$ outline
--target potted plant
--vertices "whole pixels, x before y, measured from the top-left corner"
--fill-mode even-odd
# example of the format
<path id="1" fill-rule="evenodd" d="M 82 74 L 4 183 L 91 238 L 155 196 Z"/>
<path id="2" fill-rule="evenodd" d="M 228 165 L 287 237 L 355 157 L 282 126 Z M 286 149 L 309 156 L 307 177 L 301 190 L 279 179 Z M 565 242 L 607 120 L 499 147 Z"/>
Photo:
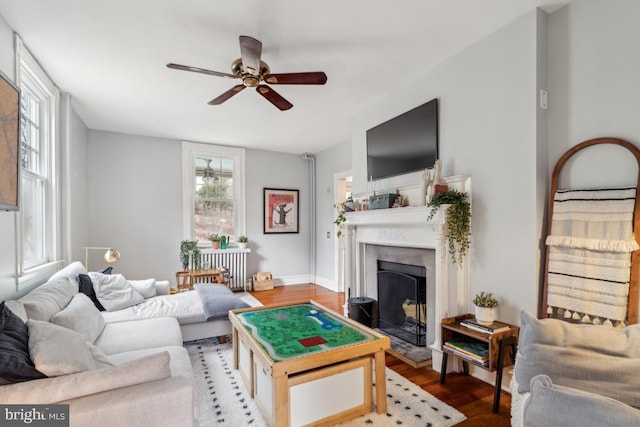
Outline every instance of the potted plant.
<path id="1" fill-rule="evenodd" d="M 482 291 L 474 297 L 473 302 L 475 309 L 475 313 L 476 321 L 482 324 L 488 325 L 493 323 L 495 316 L 494 312 L 496 308 L 499 304 L 498 300 L 490 293 L 486 293 Z"/>
<path id="2" fill-rule="evenodd" d="M 201 253 L 198 247 L 197 241 L 183 240 L 180 246 L 180 254 L 179 258 L 182 265 L 183 270 L 188 270 L 191 256 L 192 267 L 195 269 L 200 269 L 200 263 Z"/>
<path id="3" fill-rule="evenodd" d="M 244 249 L 247 247 L 248 239 L 248 237 L 244 235 L 240 235 L 237 240 L 239 248 Z"/>
<path id="4" fill-rule="evenodd" d="M 210 234 L 207 238 L 211 241 L 213 250 L 214 249 L 219 249 L 222 238 L 221 236 L 216 233 L 212 233 L 214 234 Z"/>
<path id="5" fill-rule="evenodd" d="M 431 209 L 427 221 L 431 220 L 441 205 L 448 205 L 445 228 L 445 232 L 448 242 L 448 249 L 454 263 L 457 263 L 461 266 L 470 244 L 470 225 L 471 215 L 469 198 L 467 193 L 455 190 L 451 190 L 435 194 L 428 205 Z"/>

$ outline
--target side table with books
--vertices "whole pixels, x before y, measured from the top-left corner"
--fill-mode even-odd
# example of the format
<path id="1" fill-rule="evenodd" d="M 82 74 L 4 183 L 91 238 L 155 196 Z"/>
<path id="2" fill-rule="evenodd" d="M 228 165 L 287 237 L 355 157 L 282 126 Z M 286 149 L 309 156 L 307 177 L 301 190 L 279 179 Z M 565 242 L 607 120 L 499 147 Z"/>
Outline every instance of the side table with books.
<path id="1" fill-rule="evenodd" d="M 495 321 L 490 325 L 484 325 L 476 322 L 474 314 L 466 314 L 442 319 L 441 323 L 442 331 L 442 363 L 440 377 L 440 383 L 445 385 L 448 356 L 452 355 L 462 359 L 464 373 L 468 375 L 468 362 L 491 372 L 496 371 L 496 377 L 493 406 L 494 413 L 499 411 L 499 406 L 503 367 L 514 364 L 520 327 L 503 322 Z"/>

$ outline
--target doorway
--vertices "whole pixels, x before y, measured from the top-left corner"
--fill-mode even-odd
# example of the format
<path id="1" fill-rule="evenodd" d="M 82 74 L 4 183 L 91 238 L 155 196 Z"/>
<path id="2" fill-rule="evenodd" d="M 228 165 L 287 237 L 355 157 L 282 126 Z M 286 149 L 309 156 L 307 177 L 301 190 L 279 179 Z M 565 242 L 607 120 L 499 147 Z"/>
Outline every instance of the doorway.
<path id="1" fill-rule="evenodd" d="M 337 235 L 338 228 L 334 228 L 333 234 L 334 236 L 334 276 L 337 283 L 338 292 L 346 292 L 346 270 L 345 266 L 346 258 L 346 240 L 344 234 L 339 237 Z M 334 204 L 343 203 L 346 199 L 352 195 L 352 175 L 351 170 L 334 174 Z"/>

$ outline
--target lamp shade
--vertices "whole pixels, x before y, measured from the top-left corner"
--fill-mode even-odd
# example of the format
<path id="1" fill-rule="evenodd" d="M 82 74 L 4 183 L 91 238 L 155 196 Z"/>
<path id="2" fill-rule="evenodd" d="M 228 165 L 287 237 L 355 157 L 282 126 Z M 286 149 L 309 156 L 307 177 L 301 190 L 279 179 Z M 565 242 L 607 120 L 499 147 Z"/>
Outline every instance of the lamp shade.
<path id="1" fill-rule="evenodd" d="M 110 248 L 105 252 L 104 257 L 105 262 L 110 263 L 118 261 L 120 258 L 120 253 L 116 250 L 112 248 Z"/>

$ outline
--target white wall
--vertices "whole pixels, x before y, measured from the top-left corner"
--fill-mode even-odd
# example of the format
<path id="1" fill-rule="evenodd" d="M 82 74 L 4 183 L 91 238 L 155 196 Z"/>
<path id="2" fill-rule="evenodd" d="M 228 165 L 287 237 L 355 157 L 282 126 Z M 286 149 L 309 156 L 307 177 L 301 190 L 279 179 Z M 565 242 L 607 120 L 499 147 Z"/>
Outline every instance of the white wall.
<path id="1" fill-rule="evenodd" d="M 472 245 L 470 253 L 470 290 L 472 295 L 482 290 L 491 291 L 501 299 L 499 316 L 506 321 L 516 321 L 520 309 L 536 310 L 538 264 L 536 256 L 538 238 L 536 196 L 537 107 L 536 100 L 537 39 L 538 13 L 532 11 L 421 75 L 412 77 L 409 83 L 388 90 L 386 97 L 357 116 L 353 129 L 353 155 L 354 193 L 366 191 L 365 130 L 433 98 L 439 98 L 440 150 L 444 175 L 466 174 L 472 177 L 473 210 L 472 215 Z"/>

